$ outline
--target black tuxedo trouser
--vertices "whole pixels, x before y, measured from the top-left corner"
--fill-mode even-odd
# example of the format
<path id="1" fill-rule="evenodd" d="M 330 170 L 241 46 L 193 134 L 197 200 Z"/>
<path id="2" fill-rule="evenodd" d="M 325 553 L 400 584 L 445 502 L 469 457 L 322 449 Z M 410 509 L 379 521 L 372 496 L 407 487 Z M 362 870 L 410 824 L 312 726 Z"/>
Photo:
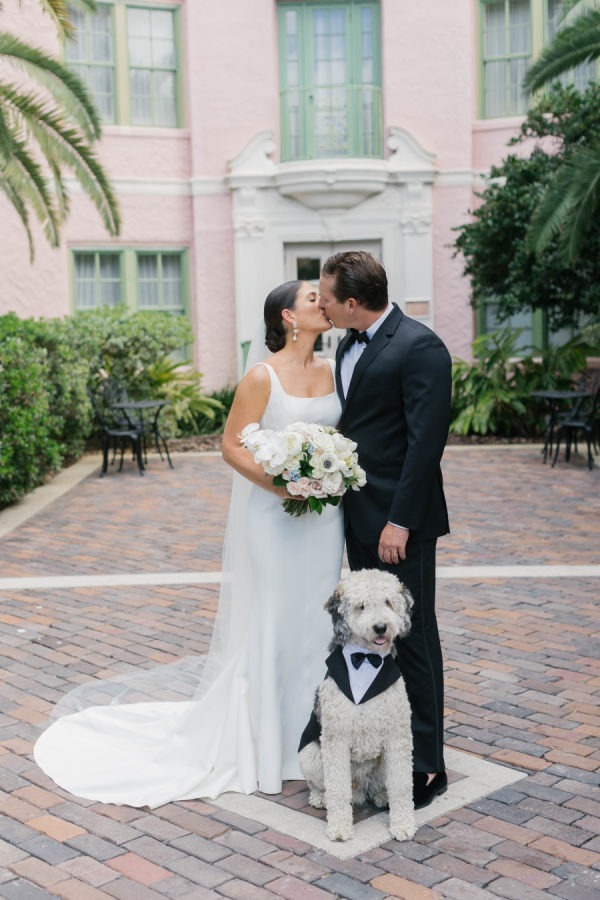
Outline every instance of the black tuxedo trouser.
<path id="1" fill-rule="evenodd" d="M 376 546 L 361 544 L 350 529 L 346 528 L 346 545 L 350 569 L 376 568 L 392 572 L 408 587 L 414 598 L 411 630 L 408 636 L 399 641 L 397 661 L 404 679 L 412 712 L 413 750 L 413 771 L 434 773 L 445 771 L 443 751 L 443 661 L 435 610 L 435 569 L 436 539 L 423 541 L 407 541 L 407 558 L 398 565 L 388 565 L 380 562 Z"/>

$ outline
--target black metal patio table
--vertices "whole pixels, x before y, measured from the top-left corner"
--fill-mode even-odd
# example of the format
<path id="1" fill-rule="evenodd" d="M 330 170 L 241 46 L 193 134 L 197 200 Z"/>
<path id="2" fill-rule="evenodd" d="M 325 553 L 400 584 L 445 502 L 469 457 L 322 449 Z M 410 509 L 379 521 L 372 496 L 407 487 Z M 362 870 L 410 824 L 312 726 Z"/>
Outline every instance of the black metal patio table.
<path id="1" fill-rule="evenodd" d="M 544 445 L 542 450 L 543 462 L 546 463 L 548 456 L 552 450 L 557 422 L 561 414 L 577 415 L 583 401 L 591 397 L 592 393 L 586 390 L 572 390 L 541 389 L 532 391 L 530 396 L 548 401 L 549 410 Z M 567 406 L 566 402 L 571 402 L 572 406 Z"/>
<path id="2" fill-rule="evenodd" d="M 170 468 L 174 468 L 169 452 L 166 440 L 159 427 L 159 418 L 161 410 L 166 406 L 168 401 L 161 399 L 136 400 L 124 400 L 112 404 L 113 408 L 123 412 L 132 425 L 139 428 L 143 436 L 144 463 L 147 463 L 147 435 L 153 437 L 157 451 L 161 459 L 163 459 L 162 445 L 168 461 Z M 144 420 L 144 412 L 154 411 L 150 422 Z"/>

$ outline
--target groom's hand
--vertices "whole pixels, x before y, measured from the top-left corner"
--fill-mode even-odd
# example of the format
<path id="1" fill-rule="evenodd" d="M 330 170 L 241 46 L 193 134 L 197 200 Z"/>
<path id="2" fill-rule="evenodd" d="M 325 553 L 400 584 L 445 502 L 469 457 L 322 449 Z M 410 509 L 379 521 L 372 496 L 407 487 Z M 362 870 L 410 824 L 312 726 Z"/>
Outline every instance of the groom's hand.
<path id="1" fill-rule="evenodd" d="M 381 534 L 379 542 L 378 551 L 379 557 L 382 562 L 393 565 L 398 563 L 406 558 L 406 546 L 410 533 L 408 529 L 388 523 L 384 528 Z"/>

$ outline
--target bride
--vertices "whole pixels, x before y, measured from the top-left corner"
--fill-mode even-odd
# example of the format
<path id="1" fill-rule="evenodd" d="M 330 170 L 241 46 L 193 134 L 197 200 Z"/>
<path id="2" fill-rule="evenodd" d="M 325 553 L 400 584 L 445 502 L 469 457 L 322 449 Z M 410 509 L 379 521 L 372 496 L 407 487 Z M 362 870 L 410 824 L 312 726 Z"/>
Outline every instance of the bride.
<path id="1" fill-rule="evenodd" d="M 74 689 L 55 707 L 53 724 L 39 737 L 34 749 L 35 761 L 57 784 L 78 796 L 101 802 L 155 807 L 176 799 L 213 798 L 226 791 L 280 793 L 283 780 L 302 778 L 297 761 L 298 742 L 312 708 L 314 691 L 323 676 L 331 623 L 322 606 L 339 579 L 343 548 L 343 525 L 340 507 L 326 506 L 322 514 L 288 515 L 281 506 L 287 489 L 275 486 L 239 441 L 240 431 L 252 421 L 276 431 L 297 420 L 335 426 L 342 410 L 335 390 L 333 364 L 314 355 L 316 337 L 332 327 L 319 307 L 317 292 L 309 282 L 290 281 L 274 289 L 265 300 L 266 345 L 273 355 L 250 369 L 239 384 L 223 435 L 223 457 L 235 471 L 223 557 L 221 595 L 209 654 L 110 680 L 92 682 Z"/>

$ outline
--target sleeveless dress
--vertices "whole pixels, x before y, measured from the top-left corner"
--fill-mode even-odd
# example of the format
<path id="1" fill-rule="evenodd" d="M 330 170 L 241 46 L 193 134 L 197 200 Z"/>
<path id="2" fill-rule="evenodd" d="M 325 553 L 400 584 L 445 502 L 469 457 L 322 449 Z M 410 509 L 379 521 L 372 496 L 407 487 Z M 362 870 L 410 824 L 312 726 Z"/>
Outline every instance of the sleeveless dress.
<path id="1" fill-rule="evenodd" d="M 342 508 L 327 506 L 321 515 L 311 513 L 295 518 L 282 511 L 281 499 L 235 474 L 224 555 L 219 609 L 209 653 L 202 657 L 190 657 L 173 664 L 75 688 L 57 705 L 57 718 L 39 738 L 34 748 L 34 760 L 56 783 L 77 796 L 102 802 L 154 808 L 175 799 L 214 798 L 225 791 L 279 793 L 285 780 L 302 778 L 297 759 L 298 743 L 312 709 L 315 689 L 324 675 L 332 622 L 323 607 L 340 577 L 343 548 Z M 276 430 L 296 421 L 336 425 L 342 411 L 335 391 L 325 397 L 305 398 L 286 395 L 273 369 L 264 363 L 269 373 L 272 391 L 260 426 Z"/>

